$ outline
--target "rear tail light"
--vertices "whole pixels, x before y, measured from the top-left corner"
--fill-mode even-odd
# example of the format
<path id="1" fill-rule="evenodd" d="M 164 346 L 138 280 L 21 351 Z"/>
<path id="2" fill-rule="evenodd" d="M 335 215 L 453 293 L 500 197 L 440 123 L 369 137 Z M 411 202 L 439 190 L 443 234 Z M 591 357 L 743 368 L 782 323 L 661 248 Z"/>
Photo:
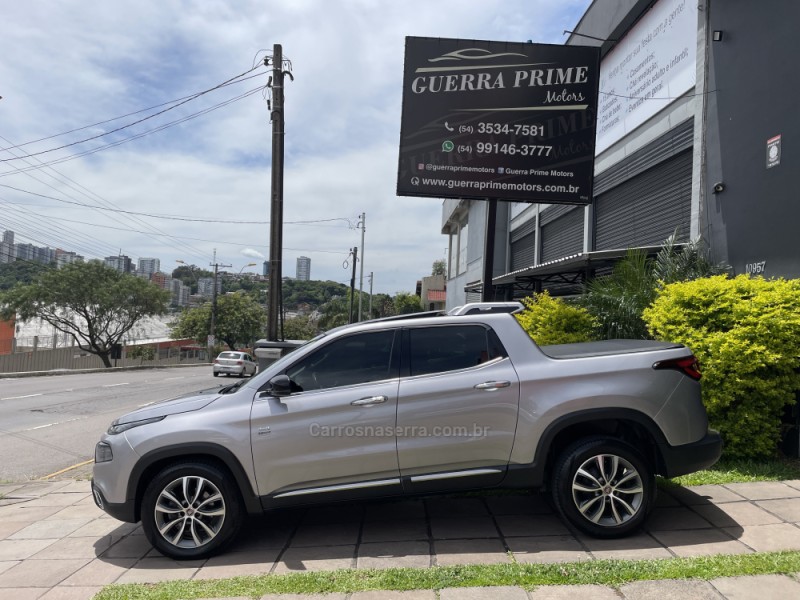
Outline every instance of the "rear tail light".
<path id="1" fill-rule="evenodd" d="M 653 369 L 668 369 L 677 370 L 695 380 L 700 380 L 701 376 L 697 359 L 692 354 L 692 356 L 675 359 L 660 361 L 653 364 Z"/>
<path id="2" fill-rule="evenodd" d="M 240 365 L 244 364 L 242 363 L 244 362 L 240 360 L 235 364 Z"/>
<path id="3" fill-rule="evenodd" d="M 214 359 L 214 364 L 219 364 L 219 360 L 218 359 Z"/>

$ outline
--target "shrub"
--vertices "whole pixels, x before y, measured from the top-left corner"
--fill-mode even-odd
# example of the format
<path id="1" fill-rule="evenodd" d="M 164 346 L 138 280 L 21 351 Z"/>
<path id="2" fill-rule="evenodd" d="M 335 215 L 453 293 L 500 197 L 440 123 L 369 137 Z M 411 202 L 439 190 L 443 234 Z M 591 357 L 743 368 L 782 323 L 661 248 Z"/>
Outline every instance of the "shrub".
<path id="1" fill-rule="evenodd" d="M 525 307 L 524 311 L 516 315 L 518 321 L 525 330 L 538 345 L 545 345 L 580 342 L 594 339 L 594 331 L 597 324 L 595 319 L 584 308 L 568 304 L 561 299 L 552 297 L 546 291 L 521 300 Z"/>
<path id="2" fill-rule="evenodd" d="M 135 360 L 137 357 L 142 365 L 145 360 L 151 361 L 155 359 L 156 355 L 156 347 L 151 345 L 137 345 L 130 348 L 126 353 L 128 358 Z"/>
<path id="3" fill-rule="evenodd" d="M 684 343 L 693 350 L 701 363 L 703 398 L 712 427 L 719 429 L 725 442 L 725 455 L 730 458 L 760 458 L 774 456 L 780 436 L 781 416 L 785 406 L 793 403 L 800 383 L 800 280 L 766 280 L 742 275 L 733 279 L 717 276 L 667 285 L 661 290 L 652 306 L 644 311 L 643 317 L 655 338 Z"/>

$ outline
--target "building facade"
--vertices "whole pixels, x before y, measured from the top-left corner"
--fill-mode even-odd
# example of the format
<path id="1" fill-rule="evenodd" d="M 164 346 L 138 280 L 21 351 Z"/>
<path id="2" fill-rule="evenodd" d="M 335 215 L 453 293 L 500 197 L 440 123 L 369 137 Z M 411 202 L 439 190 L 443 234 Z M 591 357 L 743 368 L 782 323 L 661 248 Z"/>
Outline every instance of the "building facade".
<path id="1" fill-rule="evenodd" d="M 117 256 L 104 257 L 104 263 L 105 265 L 122 273 L 133 273 L 133 264 L 131 258 L 125 255 L 119 255 Z"/>
<path id="2" fill-rule="evenodd" d="M 154 273 L 160 272 L 160 259 L 156 258 L 139 258 L 137 266 L 137 275 L 146 279 L 151 279 Z"/>
<path id="3" fill-rule="evenodd" d="M 309 281 L 310 279 L 311 259 L 305 256 L 301 256 L 297 258 L 296 265 L 296 279 L 302 281 Z"/>
<path id="4" fill-rule="evenodd" d="M 491 290 L 495 298 L 520 297 L 546 288 L 555 293 L 576 293 L 586 279 L 608 270 L 632 246 L 653 252 L 672 234 L 678 242 L 702 238 L 715 262 L 729 264 L 734 274 L 751 273 L 767 276 L 800 277 L 800 265 L 792 231 L 800 215 L 790 182 L 800 159 L 796 153 L 781 153 L 784 140 L 791 145 L 800 135 L 800 125 L 793 107 L 797 83 L 791 59 L 800 43 L 793 26 L 800 14 L 800 3 L 780 2 L 765 8 L 745 0 L 595 0 L 583 15 L 566 43 L 600 46 L 601 60 L 593 198 L 590 206 L 554 205 L 498 202 Z M 447 307 L 481 298 L 487 202 L 450 199 L 443 202 L 442 232 L 449 237 Z"/>

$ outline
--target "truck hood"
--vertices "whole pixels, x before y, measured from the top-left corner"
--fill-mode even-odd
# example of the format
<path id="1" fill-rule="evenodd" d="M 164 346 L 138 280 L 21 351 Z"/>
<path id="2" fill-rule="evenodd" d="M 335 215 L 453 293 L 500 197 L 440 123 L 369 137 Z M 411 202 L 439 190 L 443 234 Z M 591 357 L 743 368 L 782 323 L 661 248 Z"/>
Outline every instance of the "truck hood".
<path id="1" fill-rule="evenodd" d="M 156 403 L 150 406 L 146 406 L 122 416 L 115 420 L 115 424 L 122 424 L 151 418 L 171 415 L 199 410 L 210 404 L 215 400 L 220 397 L 220 388 L 213 388 L 188 396 L 164 401 Z"/>

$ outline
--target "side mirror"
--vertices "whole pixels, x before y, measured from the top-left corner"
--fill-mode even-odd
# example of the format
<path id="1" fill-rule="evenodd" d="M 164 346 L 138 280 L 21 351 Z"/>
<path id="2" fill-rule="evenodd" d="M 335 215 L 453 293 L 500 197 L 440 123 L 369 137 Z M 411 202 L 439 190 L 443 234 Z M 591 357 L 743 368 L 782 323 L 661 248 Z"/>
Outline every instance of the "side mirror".
<path id="1" fill-rule="evenodd" d="M 294 388 L 296 387 L 291 380 L 286 374 L 278 374 L 269 381 L 270 386 L 269 393 L 274 396 L 277 397 L 287 396 L 291 394 Z"/>

